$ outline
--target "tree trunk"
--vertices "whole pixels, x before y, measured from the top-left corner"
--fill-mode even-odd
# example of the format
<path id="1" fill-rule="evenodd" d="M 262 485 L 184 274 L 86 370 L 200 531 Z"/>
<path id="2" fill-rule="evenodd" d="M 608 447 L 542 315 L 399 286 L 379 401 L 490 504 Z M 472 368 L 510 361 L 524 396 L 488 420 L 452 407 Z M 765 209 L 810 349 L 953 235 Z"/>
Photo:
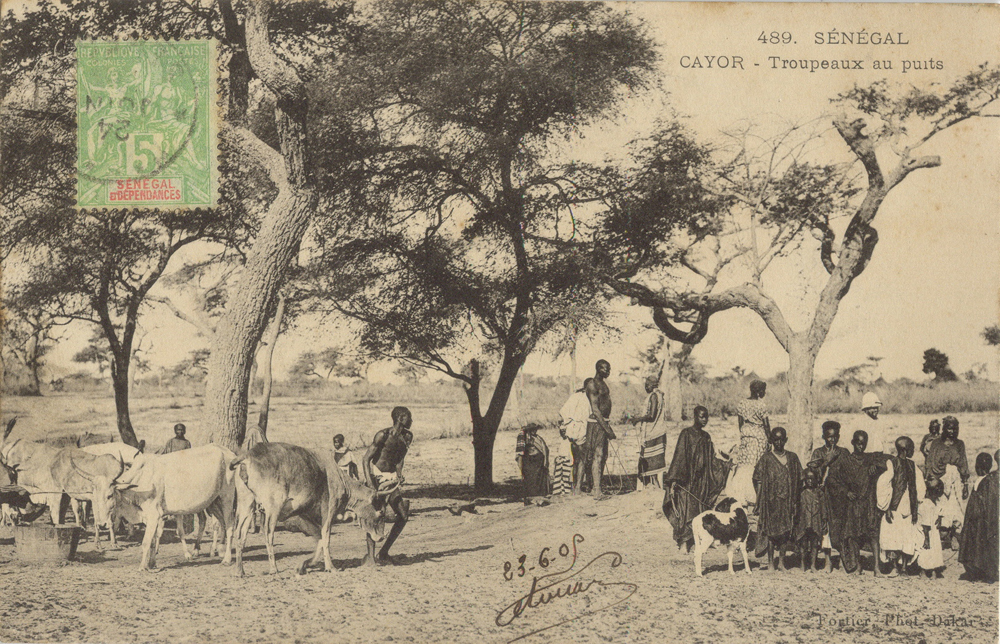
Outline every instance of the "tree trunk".
<path id="1" fill-rule="evenodd" d="M 789 399 L 787 417 L 788 449 L 796 453 L 800 459 L 809 460 L 813 446 L 813 386 L 815 362 L 819 347 L 810 344 L 807 334 L 798 334 L 789 345 L 789 369 L 787 379 Z"/>
<path id="2" fill-rule="evenodd" d="M 570 352 L 570 372 L 569 395 L 571 395 L 578 389 L 577 384 L 578 363 L 577 362 L 577 350 L 576 329 L 574 326 L 573 333 L 574 333 L 573 342 Z"/>
<path id="3" fill-rule="evenodd" d="M 524 356 L 508 352 L 501 366 L 487 412 L 480 419 L 473 418 L 473 436 L 475 471 L 475 490 L 477 494 L 485 494 L 493 491 L 493 452 L 496 434 L 502 421 L 504 409 L 512 391 L 513 384 L 524 361 Z M 476 401 L 478 409 L 478 387 L 476 387 Z"/>
<path id="4" fill-rule="evenodd" d="M 679 364 L 673 353 L 673 344 L 670 340 L 665 338 L 660 358 L 662 366 L 663 364 L 661 385 L 664 389 L 665 399 L 664 419 L 678 422 L 683 420 L 683 399 L 681 387 L 680 368 Z"/>
<path id="5" fill-rule="evenodd" d="M 122 356 L 115 356 L 111 363 L 111 375 L 116 409 L 117 427 L 123 443 L 138 448 L 139 444 L 130 420 L 129 396 L 129 353 Z"/>
<path id="6" fill-rule="evenodd" d="M 245 269 L 217 329 L 211 354 L 203 426 L 212 427 L 219 443 L 228 449 L 238 451 L 245 438 L 249 381 L 253 355 L 268 321 L 268 313 L 280 287 L 285 271 L 291 262 L 308 225 L 314 202 L 312 191 L 287 189 L 287 194 L 280 193 L 272 204 L 261 230 L 248 256 Z"/>
<path id="7" fill-rule="evenodd" d="M 275 119 L 278 134 L 280 153 L 244 128 L 234 127 L 229 131 L 248 160 L 254 160 L 267 172 L 278 191 L 262 221 L 261 228 L 248 254 L 244 271 L 217 329 L 209 365 L 209 380 L 206 390 L 204 425 L 217 432 L 222 445 L 236 452 L 242 446 L 246 431 L 248 390 L 253 356 L 269 318 L 286 270 L 296 256 L 316 203 L 316 197 L 308 182 L 306 152 L 308 97 L 304 84 L 293 67 L 276 54 L 269 37 L 269 19 L 274 6 L 271 1 L 247 2 L 244 29 L 247 55 L 253 72 L 276 98 Z"/>
<path id="8" fill-rule="evenodd" d="M 285 297 L 279 295 L 278 302 L 274 315 L 267 329 L 266 335 L 263 341 L 264 346 L 261 356 L 262 360 L 263 388 L 258 420 L 258 427 L 262 436 L 266 441 L 270 398 L 273 384 L 272 367 L 272 360 L 275 346 L 280 330 L 285 308 Z"/>
<path id="9" fill-rule="evenodd" d="M 27 366 L 29 370 L 31 379 L 31 385 L 29 390 L 23 393 L 24 395 L 37 396 L 41 396 L 40 383 L 40 350 L 41 342 L 36 334 L 31 336 L 30 347 L 26 348 L 27 362 Z"/>
<path id="10" fill-rule="evenodd" d="M 490 491 L 492 487 L 492 462 L 495 431 L 491 434 L 485 424 L 481 411 L 480 387 L 481 383 L 479 360 L 470 360 L 471 383 L 465 385 L 464 390 L 468 400 L 473 436 L 472 441 L 474 449 L 474 473 L 475 478 L 474 487 L 477 493 Z"/>

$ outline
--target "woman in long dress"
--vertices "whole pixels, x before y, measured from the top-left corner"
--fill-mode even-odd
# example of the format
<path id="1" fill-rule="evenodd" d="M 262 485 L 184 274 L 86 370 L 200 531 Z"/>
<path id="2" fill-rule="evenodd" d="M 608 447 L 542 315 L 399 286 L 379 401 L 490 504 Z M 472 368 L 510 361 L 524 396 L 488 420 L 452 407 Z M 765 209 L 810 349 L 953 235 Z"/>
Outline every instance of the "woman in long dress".
<path id="1" fill-rule="evenodd" d="M 756 495 L 752 483 L 752 475 L 759 459 L 766 452 L 770 435 L 770 426 L 767 408 L 763 401 L 766 391 L 766 383 L 756 380 L 750 384 L 750 398 L 743 400 L 737 409 L 740 443 L 733 458 L 734 469 L 726 493 L 746 504 L 755 503 Z"/>
<path id="2" fill-rule="evenodd" d="M 762 381 L 753 381 L 750 385 L 750 397 L 742 401 L 737 409 L 739 431 L 741 436 L 739 453 L 736 462 L 737 466 L 744 464 L 754 467 L 759 459 L 767 449 L 770 437 L 769 413 L 763 399 L 766 393 L 766 384 Z"/>

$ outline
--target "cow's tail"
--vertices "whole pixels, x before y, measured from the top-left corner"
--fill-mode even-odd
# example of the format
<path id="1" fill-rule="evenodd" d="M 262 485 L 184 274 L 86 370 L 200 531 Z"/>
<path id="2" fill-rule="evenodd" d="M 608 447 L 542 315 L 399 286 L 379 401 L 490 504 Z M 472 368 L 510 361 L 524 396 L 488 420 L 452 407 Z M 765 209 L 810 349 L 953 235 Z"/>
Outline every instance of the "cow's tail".
<path id="1" fill-rule="evenodd" d="M 234 470 L 249 456 L 249 452 L 246 452 L 233 460 L 229 465 L 229 470 Z"/>

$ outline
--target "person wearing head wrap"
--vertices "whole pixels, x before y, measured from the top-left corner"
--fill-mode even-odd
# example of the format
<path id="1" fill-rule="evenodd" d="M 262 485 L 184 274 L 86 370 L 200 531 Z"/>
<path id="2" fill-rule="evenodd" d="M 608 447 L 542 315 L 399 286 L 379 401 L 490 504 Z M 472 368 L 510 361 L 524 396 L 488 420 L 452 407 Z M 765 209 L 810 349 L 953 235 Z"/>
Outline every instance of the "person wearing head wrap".
<path id="1" fill-rule="evenodd" d="M 642 416 L 637 416 L 627 419 L 633 426 L 642 423 L 639 439 L 640 452 L 638 469 L 637 486 L 640 490 L 644 488 L 645 480 L 651 477 L 659 485 L 658 477 L 666 470 L 665 456 L 666 434 L 661 422 L 664 409 L 664 393 L 658 389 L 658 377 L 653 375 L 646 377 L 644 386 L 648 396 L 646 413 Z"/>
<path id="2" fill-rule="evenodd" d="M 767 449 L 770 439 L 770 431 L 769 412 L 763 400 L 766 394 L 766 382 L 756 380 L 750 383 L 750 397 L 742 401 L 737 408 L 738 426 L 741 438 L 738 451 L 734 458 L 734 463 L 737 467 L 746 466 L 752 471 L 758 460 Z"/>
<path id="3" fill-rule="evenodd" d="M 546 443 L 537 433 L 541 426 L 537 423 L 529 423 L 519 434 L 517 438 L 515 458 L 522 474 L 524 485 L 525 504 L 530 504 L 530 498 L 548 496 L 548 483 L 549 450 Z"/>

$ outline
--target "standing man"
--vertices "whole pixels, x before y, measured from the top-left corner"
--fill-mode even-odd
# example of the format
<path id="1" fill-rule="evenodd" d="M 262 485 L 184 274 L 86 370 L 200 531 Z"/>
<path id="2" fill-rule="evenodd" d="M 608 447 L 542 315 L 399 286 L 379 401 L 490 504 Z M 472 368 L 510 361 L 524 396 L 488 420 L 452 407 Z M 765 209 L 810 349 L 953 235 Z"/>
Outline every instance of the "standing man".
<path id="1" fill-rule="evenodd" d="M 888 438 L 886 424 L 878 418 L 882 403 L 875 392 L 868 392 L 863 395 L 862 406 L 863 415 L 857 428 L 865 432 L 869 437 L 868 454 L 882 453 L 888 456 L 893 454 L 894 448 L 894 439 Z"/>
<path id="2" fill-rule="evenodd" d="M 833 548 L 840 552 L 843 569 L 848 573 L 863 572 L 858 552 L 862 544 L 870 545 L 873 558 L 874 575 L 879 577 L 879 522 L 876 494 L 876 481 L 878 474 L 886 470 L 885 459 L 881 454 L 865 454 L 869 436 L 862 429 L 854 433 L 852 442 L 853 452 L 836 459 L 830 466 L 826 483 L 830 508 L 830 535 Z"/>
<path id="3" fill-rule="evenodd" d="M 588 419 L 586 439 L 587 461 L 590 465 L 592 484 L 592 495 L 597 499 L 605 498 L 601 491 L 601 481 L 607 457 L 609 439 L 617 438 L 609 423 L 612 406 L 609 389 L 606 380 L 610 375 L 611 371 L 610 363 L 602 359 L 595 364 L 595 377 L 585 380 L 584 389 L 591 407 L 591 414 Z"/>
<path id="4" fill-rule="evenodd" d="M 918 507 L 926 492 L 922 477 L 916 476 L 916 468 L 912 458 L 914 454 L 914 442 L 908 436 L 901 436 L 895 440 L 896 456 L 888 459 L 886 473 L 879 477 L 878 492 L 881 504 L 885 496 L 889 496 L 888 505 L 882 518 L 880 530 L 880 548 L 885 552 L 891 568 L 888 577 L 897 577 L 902 574 L 906 561 L 906 557 L 914 555 L 920 531 L 918 525 Z"/>
<path id="5" fill-rule="evenodd" d="M 772 450 L 764 453 L 758 461 L 753 474 L 753 482 L 757 495 L 757 510 L 759 515 L 757 552 L 761 551 L 765 540 L 769 570 L 786 569 L 784 555 L 793 535 L 798 508 L 802 467 L 795 452 L 785 450 L 787 435 L 784 427 L 775 427 L 770 433 Z M 778 552 L 777 562 L 773 558 L 775 547 Z"/>
<path id="6" fill-rule="evenodd" d="M 694 425 L 682 430 L 677 440 L 670 467 L 664 478 L 665 493 L 662 509 L 673 529 L 673 537 L 679 548 L 686 546 L 689 552 L 694 543 L 691 523 L 695 517 L 706 510 L 711 509 L 726 483 L 729 465 L 717 458 L 711 437 L 705 429 L 709 421 L 708 411 L 703 405 L 694 408 Z"/>
<path id="7" fill-rule="evenodd" d="M 413 438 L 410 428 L 412 424 L 411 412 L 405 407 L 397 406 L 391 412 L 393 426 L 377 432 L 362 461 L 366 484 L 373 489 L 377 490 L 396 485 L 396 489 L 386 498 L 386 503 L 391 506 L 396 515 L 396 519 L 386 540 L 371 564 L 381 564 L 392 563 L 389 550 L 407 523 L 410 507 L 409 501 L 403 498 L 401 489 L 404 479 L 402 472 L 404 460 Z M 374 551 L 374 540 L 366 534 L 369 554 Z"/>
<path id="8" fill-rule="evenodd" d="M 664 393 L 657 388 L 659 382 L 657 377 L 650 375 L 645 380 L 645 389 L 648 395 L 647 409 L 645 415 L 628 418 L 633 426 L 639 423 L 644 424 L 639 436 L 640 455 L 638 469 L 637 488 L 641 491 L 644 487 L 644 479 L 651 476 L 659 477 L 666 470 L 665 457 L 666 434 L 661 422 L 664 405 Z"/>
<path id="9" fill-rule="evenodd" d="M 178 423 L 173 427 L 175 436 L 166 443 L 159 453 L 166 454 L 192 448 L 191 442 L 185 439 L 186 427 L 183 423 Z"/>

